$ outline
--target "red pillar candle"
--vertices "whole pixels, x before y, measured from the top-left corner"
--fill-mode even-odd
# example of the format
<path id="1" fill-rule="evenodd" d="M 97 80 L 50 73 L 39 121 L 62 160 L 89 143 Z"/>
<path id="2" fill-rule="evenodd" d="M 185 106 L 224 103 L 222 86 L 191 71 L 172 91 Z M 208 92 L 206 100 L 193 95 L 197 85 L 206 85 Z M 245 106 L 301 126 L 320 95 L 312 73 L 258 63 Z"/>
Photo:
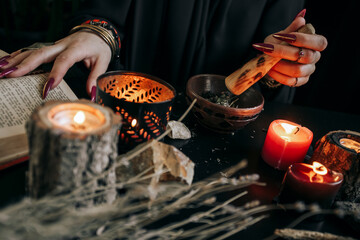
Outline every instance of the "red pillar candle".
<path id="1" fill-rule="evenodd" d="M 313 162 L 313 165 L 302 163 L 296 163 L 290 166 L 285 175 L 280 192 L 279 199 L 279 203 L 289 203 L 297 201 L 302 201 L 306 203 L 312 203 L 317 202 L 324 208 L 330 207 L 343 181 L 343 175 L 339 173 L 326 168 L 325 166 L 318 162 Z"/>
<path id="2" fill-rule="evenodd" d="M 268 130 L 262 150 L 261 155 L 265 162 L 274 167 L 281 170 L 285 170 L 292 164 L 298 162 L 303 162 L 304 159 L 313 138 L 313 133 L 307 128 L 295 123 L 285 120 L 274 120 L 270 125 Z"/>

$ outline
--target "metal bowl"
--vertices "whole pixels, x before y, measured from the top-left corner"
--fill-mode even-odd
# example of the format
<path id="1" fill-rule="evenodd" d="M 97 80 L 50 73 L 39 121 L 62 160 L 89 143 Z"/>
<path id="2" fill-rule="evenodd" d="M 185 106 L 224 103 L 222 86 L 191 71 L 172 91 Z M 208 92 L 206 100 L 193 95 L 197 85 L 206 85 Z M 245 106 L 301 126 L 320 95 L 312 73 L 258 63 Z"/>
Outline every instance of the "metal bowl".
<path id="1" fill-rule="evenodd" d="M 232 101 L 237 103 L 229 107 L 220 104 L 214 103 L 203 96 L 208 93 L 219 95 L 224 92 L 228 92 L 225 83 L 225 76 L 209 74 L 200 74 L 192 77 L 187 81 L 186 92 L 188 102 L 191 103 L 196 97 L 197 101 L 192 109 L 192 111 L 200 124 L 206 128 L 219 133 L 232 133 L 242 128 L 249 123 L 255 120 L 259 115 L 263 108 L 264 103 L 264 99 L 261 93 L 253 88 L 250 88 L 239 96 L 233 95 L 231 96 Z"/>

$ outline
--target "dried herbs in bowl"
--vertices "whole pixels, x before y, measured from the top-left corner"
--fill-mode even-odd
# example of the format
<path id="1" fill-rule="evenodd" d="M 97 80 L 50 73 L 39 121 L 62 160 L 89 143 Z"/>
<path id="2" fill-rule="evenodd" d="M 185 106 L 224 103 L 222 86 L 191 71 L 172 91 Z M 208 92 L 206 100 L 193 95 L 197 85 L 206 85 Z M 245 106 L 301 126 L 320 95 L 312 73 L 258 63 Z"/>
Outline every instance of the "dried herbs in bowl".
<path id="1" fill-rule="evenodd" d="M 219 93 L 214 93 L 209 91 L 204 93 L 200 96 L 210 101 L 211 102 L 227 107 L 233 107 L 235 108 L 239 106 L 240 105 L 237 105 L 239 99 L 238 96 L 232 94 L 231 92 L 227 91 L 223 91 Z"/>
<path id="2" fill-rule="evenodd" d="M 263 109 L 264 99 L 260 92 L 252 88 L 250 88 L 240 95 L 234 95 L 225 87 L 225 76 L 210 74 L 200 74 L 192 77 L 188 80 L 186 90 L 187 98 L 190 104 L 195 98 L 197 101 L 192 109 L 192 111 L 201 125 L 209 129 L 218 133 L 232 133 L 242 128 L 250 122 L 255 120 Z"/>

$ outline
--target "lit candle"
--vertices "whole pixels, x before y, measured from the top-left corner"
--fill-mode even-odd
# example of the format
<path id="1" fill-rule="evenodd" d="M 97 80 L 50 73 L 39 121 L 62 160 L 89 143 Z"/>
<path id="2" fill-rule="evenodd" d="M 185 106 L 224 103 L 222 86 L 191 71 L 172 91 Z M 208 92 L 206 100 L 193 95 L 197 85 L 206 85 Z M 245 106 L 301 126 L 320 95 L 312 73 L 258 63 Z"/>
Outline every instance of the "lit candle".
<path id="1" fill-rule="evenodd" d="M 101 187 L 110 187 L 115 181 L 116 175 L 114 165 L 116 161 L 117 153 L 118 132 L 121 126 L 121 117 L 117 115 L 108 107 L 103 107 L 88 100 L 80 100 L 72 102 L 62 101 L 50 101 L 46 102 L 34 111 L 26 125 L 29 141 L 29 153 L 30 157 L 29 168 L 29 176 L 28 183 L 30 196 L 36 198 L 41 197 L 51 192 L 58 194 L 67 193 L 87 182 L 93 177 L 108 173 L 102 178 Z M 99 201 L 110 202 L 114 200 L 114 194 L 115 188 L 110 193 L 98 197 Z M 86 189 L 95 193 L 100 185 L 95 183 Z M 86 200 L 80 204 L 91 204 L 92 200 L 88 201 Z"/>
<path id="2" fill-rule="evenodd" d="M 55 128 L 59 128 L 63 130 L 75 133 L 90 133 L 95 130 L 98 130 L 105 122 L 105 116 L 100 110 L 89 105 L 82 104 L 76 103 L 64 103 L 54 107 L 48 111 L 48 118 Z"/>
<path id="3" fill-rule="evenodd" d="M 303 201 L 306 203 L 312 203 L 317 202 L 323 207 L 330 207 L 336 195 L 340 188 L 343 181 L 343 175 L 339 173 L 326 168 L 325 166 L 318 162 L 313 162 L 313 165 L 302 163 L 295 163 L 289 167 L 285 175 L 279 197 L 279 201 L 282 203 L 299 201 Z"/>
<path id="4" fill-rule="evenodd" d="M 275 120 L 270 124 L 262 150 L 261 155 L 265 162 L 274 167 L 281 170 L 285 170 L 292 164 L 298 162 L 303 162 L 304 159 L 313 138 L 313 133 L 307 128 L 295 123 L 285 120 Z"/>
<path id="5" fill-rule="evenodd" d="M 165 132 L 167 123 L 170 119 L 170 115 L 172 110 L 172 105 L 175 99 L 176 93 L 175 89 L 165 81 L 153 76 L 141 73 L 128 71 L 115 71 L 108 72 L 98 77 L 97 84 L 96 102 L 100 105 L 110 107 L 116 114 L 121 116 L 123 124 L 119 132 L 119 153 L 127 152 L 139 144 L 158 137 Z"/>
<path id="6" fill-rule="evenodd" d="M 347 138 L 341 138 L 339 141 L 341 145 L 349 149 L 353 150 L 357 153 L 360 153 L 360 143 L 354 140 Z"/>

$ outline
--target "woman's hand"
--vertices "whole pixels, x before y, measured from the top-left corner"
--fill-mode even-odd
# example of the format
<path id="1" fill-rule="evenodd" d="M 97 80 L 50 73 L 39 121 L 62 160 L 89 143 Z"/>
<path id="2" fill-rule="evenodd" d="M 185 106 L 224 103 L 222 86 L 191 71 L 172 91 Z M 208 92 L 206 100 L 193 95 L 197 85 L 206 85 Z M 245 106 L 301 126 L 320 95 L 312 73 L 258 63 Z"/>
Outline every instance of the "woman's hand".
<path id="1" fill-rule="evenodd" d="M 319 60 L 321 56 L 321 52 L 327 47 L 327 39 L 322 35 L 300 33 L 296 32 L 299 28 L 305 25 L 305 20 L 303 15 L 298 15 L 290 25 L 284 30 L 269 36 L 265 39 L 264 43 L 254 44 L 253 45 L 256 49 L 260 50 L 269 55 L 282 58 L 267 74 L 274 79 L 282 84 L 294 87 L 303 85 L 307 83 L 311 74 L 315 71 L 315 65 Z M 288 43 L 288 45 L 279 44 L 284 41 Z"/>
<path id="2" fill-rule="evenodd" d="M 77 62 L 83 61 L 86 67 L 91 71 L 88 78 L 86 87 L 89 95 L 93 98 L 93 87 L 96 86 L 96 80 L 98 76 L 104 73 L 107 69 L 111 59 L 111 50 L 104 40 L 95 34 L 88 32 L 79 31 L 68 36 L 58 41 L 53 45 L 34 50 L 28 50 L 23 52 L 20 50 L 12 53 L 3 60 L 3 64 L 0 65 L 0 77 L 18 77 L 26 74 L 35 69 L 42 64 L 54 61 L 54 64 L 50 73 L 46 84 L 44 87 L 43 98 L 45 98 L 49 91 L 57 86 L 63 78 L 68 70 L 72 66 Z"/>

